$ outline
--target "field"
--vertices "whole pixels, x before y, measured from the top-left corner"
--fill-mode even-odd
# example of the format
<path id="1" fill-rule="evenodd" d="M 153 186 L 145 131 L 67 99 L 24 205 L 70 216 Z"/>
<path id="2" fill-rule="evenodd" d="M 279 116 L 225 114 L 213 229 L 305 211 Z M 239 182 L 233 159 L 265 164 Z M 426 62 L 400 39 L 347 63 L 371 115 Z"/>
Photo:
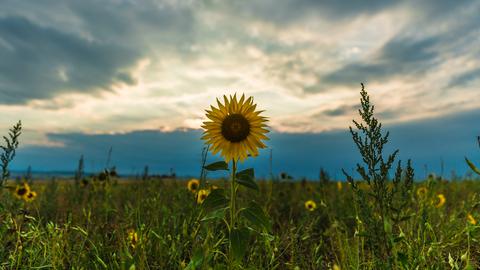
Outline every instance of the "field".
<path id="1" fill-rule="evenodd" d="M 2 205 L 0 242 L 1 268 L 9 269 L 134 269 L 183 269 L 201 259 L 197 269 L 225 269 L 227 264 L 225 244 L 226 233 L 219 219 L 202 220 L 205 216 L 205 209 L 197 203 L 195 194 L 187 189 L 187 182 L 176 179 L 120 180 L 113 178 L 106 182 L 91 181 L 86 185 L 67 180 L 59 181 L 35 181 L 29 186 L 39 194 L 33 202 L 20 201 L 7 192 L 2 193 Z M 276 180 L 258 181 L 260 191 L 240 187 L 238 202 L 246 205 L 251 199 L 263 206 L 272 223 L 272 228 L 269 233 L 265 230 L 248 238 L 248 249 L 241 261 L 243 269 L 375 269 L 373 257 L 366 247 L 366 237 L 361 235 L 362 227 L 351 186 L 347 183 L 333 182 L 282 181 Z M 480 183 L 476 181 L 449 182 L 432 176 L 424 182 L 416 183 L 408 201 L 408 217 L 394 231 L 393 251 L 395 269 L 464 269 L 468 264 L 471 270 L 480 268 L 480 228 L 473 220 L 478 219 Z M 228 190 L 229 180 L 210 181 L 222 190 Z M 317 208 L 309 212 L 303 204 L 308 200 L 316 201 Z M 446 199 L 444 205 L 439 201 L 438 194 L 443 194 Z"/>

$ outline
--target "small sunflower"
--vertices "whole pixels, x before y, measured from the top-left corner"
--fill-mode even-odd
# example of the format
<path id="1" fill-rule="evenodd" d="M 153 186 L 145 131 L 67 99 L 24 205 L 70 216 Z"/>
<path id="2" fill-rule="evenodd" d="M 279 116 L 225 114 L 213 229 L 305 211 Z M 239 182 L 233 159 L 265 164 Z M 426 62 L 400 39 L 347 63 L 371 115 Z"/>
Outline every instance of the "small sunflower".
<path id="1" fill-rule="evenodd" d="M 127 235 L 127 240 L 131 248 L 135 249 L 138 243 L 138 236 L 137 232 L 133 229 L 129 229 Z"/>
<path id="2" fill-rule="evenodd" d="M 340 191 L 342 190 L 343 186 L 342 182 L 338 181 L 337 184 L 337 190 Z"/>
<path id="3" fill-rule="evenodd" d="M 425 196 L 427 192 L 427 188 L 425 187 L 419 187 L 416 192 L 417 196 L 421 198 L 425 197 Z"/>
<path id="4" fill-rule="evenodd" d="M 251 96 L 247 100 L 243 94 L 238 101 L 236 95 L 228 97 L 224 96 L 224 105 L 217 99 L 218 108 L 211 106 L 211 110 L 206 110 L 206 115 L 211 121 L 204 122 L 202 126 L 205 130 L 202 139 L 212 146 L 212 153 L 215 154 L 221 151 L 220 155 L 223 157 L 226 162 L 239 160 L 243 162 L 248 156 L 258 156 L 258 148 L 267 148 L 261 140 L 268 140 L 268 137 L 263 134 L 270 132 L 265 128 L 267 119 L 259 115 L 264 111 L 255 111 L 256 107 Z"/>
<path id="5" fill-rule="evenodd" d="M 187 187 L 192 193 L 196 193 L 197 192 L 200 185 L 200 181 L 197 179 L 194 178 L 192 179 L 187 183 Z"/>
<path id="6" fill-rule="evenodd" d="M 20 185 L 17 185 L 14 193 L 15 197 L 17 197 L 19 199 L 26 199 L 26 197 L 30 192 L 30 188 L 28 184 L 26 183 L 24 183 Z"/>
<path id="7" fill-rule="evenodd" d="M 472 225 L 476 225 L 477 223 L 477 222 L 473 216 L 473 215 L 469 213 L 467 216 L 467 220 L 469 224 L 470 223 Z"/>
<path id="8" fill-rule="evenodd" d="M 37 193 L 34 191 L 30 191 L 24 198 L 27 202 L 31 202 L 32 201 L 37 197 Z"/>
<path id="9" fill-rule="evenodd" d="M 317 207 L 316 203 L 313 200 L 309 200 L 305 202 L 305 208 L 309 211 L 314 211 Z"/>
<path id="10" fill-rule="evenodd" d="M 446 200 L 445 196 L 443 194 L 439 194 L 437 195 L 438 201 L 435 206 L 436 208 L 440 208 L 441 207 L 445 204 Z"/>
<path id="11" fill-rule="evenodd" d="M 205 189 L 201 189 L 201 191 L 200 189 L 197 195 L 197 202 L 198 204 L 202 204 L 206 198 L 207 198 L 209 194 L 209 190 Z"/>

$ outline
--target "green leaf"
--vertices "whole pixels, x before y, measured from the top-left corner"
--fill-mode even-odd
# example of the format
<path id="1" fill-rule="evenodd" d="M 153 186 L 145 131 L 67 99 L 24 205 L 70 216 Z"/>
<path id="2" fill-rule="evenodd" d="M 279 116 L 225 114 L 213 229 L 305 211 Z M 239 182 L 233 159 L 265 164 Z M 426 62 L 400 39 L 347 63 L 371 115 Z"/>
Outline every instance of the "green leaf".
<path id="1" fill-rule="evenodd" d="M 201 219 L 201 221 L 208 221 L 218 219 L 222 219 L 225 217 L 225 213 L 227 208 L 221 208 L 210 212 Z"/>
<path id="2" fill-rule="evenodd" d="M 470 161 L 465 157 L 465 159 L 468 165 L 473 171 L 479 175 L 480 175 L 480 169 L 479 169 Z"/>
<path id="3" fill-rule="evenodd" d="M 231 250 L 232 254 L 231 254 L 236 261 L 240 261 L 244 257 L 249 239 L 249 233 L 248 229 L 244 228 L 233 228 L 230 233 L 230 237 L 229 237 L 231 248 Z"/>
<path id="4" fill-rule="evenodd" d="M 264 229 L 269 232 L 271 231 L 271 223 L 268 217 L 263 210 L 258 204 L 254 202 L 250 202 L 249 206 L 241 211 L 241 215 L 242 215 L 256 227 L 256 228 L 261 230 Z"/>
<path id="5" fill-rule="evenodd" d="M 217 161 L 219 162 L 215 162 L 208 165 L 204 166 L 204 170 L 205 169 L 209 171 L 213 171 L 224 170 L 228 171 L 228 164 L 226 162 L 222 161 Z"/>
<path id="6" fill-rule="evenodd" d="M 204 258 L 204 253 L 202 249 L 198 249 L 194 252 L 193 257 L 192 257 L 190 262 L 185 269 L 186 270 L 192 270 L 199 269 L 202 264 L 203 264 Z"/>
<path id="7" fill-rule="evenodd" d="M 249 168 L 241 171 L 236 174 L 236 182 L 242 185 L 255 190 L 259 191 L 259 188 L 257 184 L 254 179 L 254 170 L 253 168 Z"/>
<path id="8" fill-rule="evenodd" d="M 219 208 L 223 208 L 227 205 L 227 200 L 224 195 L 224 190 L 222 189 L 214 189 L 216 190 L 212 190 L 202 204 L 202 207 L 206 210 L 210 210 L 208 211 L 214 210 Z"/>

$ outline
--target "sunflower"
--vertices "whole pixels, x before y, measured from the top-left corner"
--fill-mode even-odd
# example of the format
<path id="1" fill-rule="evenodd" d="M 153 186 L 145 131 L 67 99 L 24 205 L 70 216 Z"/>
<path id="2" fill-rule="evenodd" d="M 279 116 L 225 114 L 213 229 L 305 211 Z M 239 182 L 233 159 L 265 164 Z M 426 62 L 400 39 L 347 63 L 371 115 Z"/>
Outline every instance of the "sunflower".
<path id="1" fill-rule="evenodd" d="M 194 179 L 192 179 L 187 183 L 187 187 L 191 192 L 196 193 L 200 185 L 200 183 L 198 179 L 192 178 Z"/>
<path id="2" fill-rule="evenodd" d="M 441 207 L 445 204 L 446 200 L 445 196 L 442 194 L 438 194 L 437 196 L 438 200 L 437 204 L 435 206 L 436 208 L 440 208 Z"/>
<path id="3" fill-rule="evenodd" d="M 314 211 L 315 210 L 317 206 L 315 202 L 313 200 L 309 200 L 305 202 L 305 208 L 310 211 Z"/>
<path id="4" fill-rule="evenodd" d="M 29 191 L 31 192 L 27 193 L 28 194 L 24 197 L 25 201 L 30 202 L 32 201 L 36 198 L 37 194 L 35 191 Z"/>
<path id="5" fill-rule="evenodd" d="M 26 197 L 30 192 L 30 188 L 28 184 L 27 183 L 23 183 L 23 184 L 17 186 L 14 193 L 15 197 L 17 197 L 19 199 L 26 199 Z"/>
<path id="6" fill-rule="evenodd" d="M 340 191 L 342 190 L 343 186 L 342 182 L 338 181 L 337 184 L 337 190 Z"/>
<path id="7" fill-rule="evenodd" d="M 255 111 L 256 107 L 251 96 L 247 100 L 243 94 L 238 101 L 236 95 L 228 97 L 224 96 L 224 105 L 217 99 L 218 108 L 211 106 L 211 110 L 206 110 L 206 115 L 211 121 L 204 122 L 202 126 L 205 130 L 202 139 L 212 146 L 212 153 L 215 154 L 221 151 L 221 155 L 227 163 L 232 160 L 236 162 L 238 160 L 243 161 L 249 156 L 258 156 L 258 148 L 267 148 L 261 140 L 268 140 L 268 137 L 263 134 L 269 132 L 265 127 L 268 119 L 259 115 L 264 111 Z"/>
<path id="8" fill-rule="evenodd" d="M 129 229 L 127 235 L 127 240 L 130 246 L 135 249 L 137 245 L 138 241 L 138 236 L 137 232 L 133 229 Z"/>
<path id="9" fill-rule="evenodd" d="M 205 189 L 201 189 L 201 191 L 200 189 L 197 195 L 197 202 L 198 204 L 202 204 L 204 200 L 208 197 L 209 193 L 209 190 Z"/>
<path id="10" fill-rule="evenodd" d="M 425 187 L 419 187 L 416 192 L 417 196 L 422 198 L 425 197 L 425 196 L 427 192 L 427 188 Z"/>
<path id="11" fill-rule="evenodd" d="M 467 221 L 472 225 L 476 225 L 477 223 L 477 222 L 473 216 L 473 215 L 469 213 L 467 216 Z"/>

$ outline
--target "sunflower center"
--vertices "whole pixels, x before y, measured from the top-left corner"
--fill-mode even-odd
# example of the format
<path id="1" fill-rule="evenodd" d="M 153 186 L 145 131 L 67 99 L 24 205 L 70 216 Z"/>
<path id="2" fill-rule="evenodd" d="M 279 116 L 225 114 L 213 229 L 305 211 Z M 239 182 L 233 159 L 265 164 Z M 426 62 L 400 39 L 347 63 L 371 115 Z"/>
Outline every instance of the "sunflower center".
<path id="1" fill-rule="evenodd" d="M 19 191 L 16 193 L 20 196 L 22 196 L 27 193 L 27 189 L 25 188 L 21 188 L 17 190 Z"/>
<path id="2" fill-rule="evenodd" d="M 196 190 L 198 186 L 197 185 L 196 183 L 192 183 L 191 185 L 191 189 L 194 190 Z"/>
<path id="3" fill-rule="evenodd" d="M 247 138 L 250 132 L 250 125 L 247 119 L 243 115 L 239 114 L 231 114 L 225 118 L 222 124 L 221 129 L 222 134 L 224 138 L 231 142 L 238 142 L 242 141 Z"/>

